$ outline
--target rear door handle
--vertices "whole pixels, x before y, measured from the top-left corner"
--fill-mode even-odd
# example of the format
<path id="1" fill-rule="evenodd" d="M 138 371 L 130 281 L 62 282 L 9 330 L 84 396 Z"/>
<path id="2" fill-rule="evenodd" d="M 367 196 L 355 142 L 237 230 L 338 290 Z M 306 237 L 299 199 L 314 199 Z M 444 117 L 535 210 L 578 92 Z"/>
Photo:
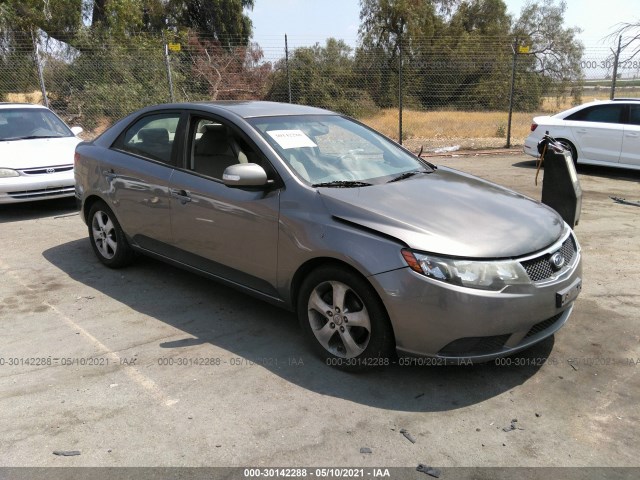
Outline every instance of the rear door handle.
<path id="1" fill-rule="evenodd" d="M 109 169 L 111 170 L 105 170 L 102 172 L 108 182 L 112 182 L 118 176 L 113 169 Z"/>
<path id="2" fill-rule="evenodd" d="M 577 133 L 587 133 L 587 129 L 579 129 L 578 128 Z"/>
<path id="3" fill-rule="evenodd" d="M 639 135 L 636 133 L 627 133 L 626 136 L 629 137 L 637 138 Z"/>
<path id="4" fill-rule="evenodd" d="M 170 192 L 172 196 L 180 200 L 182 204 L 186 204 L 192 200 L 189 194 L 190 193 L 185 190 L 181 189 L 170 189 Z"/>

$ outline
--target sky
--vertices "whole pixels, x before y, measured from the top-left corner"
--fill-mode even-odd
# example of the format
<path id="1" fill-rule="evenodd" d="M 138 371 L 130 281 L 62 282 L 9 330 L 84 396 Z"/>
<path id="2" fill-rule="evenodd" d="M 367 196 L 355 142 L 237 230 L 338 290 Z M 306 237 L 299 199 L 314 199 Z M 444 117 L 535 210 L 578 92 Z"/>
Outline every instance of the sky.
<path id="1" fill-rule="evenodd" d="M 284 34 L 288 35 L 290 47 L 312 44 L 316 42 L 323 44 L 326 38 L 331 37 L 342 39 L 354 46 L 356 42 L 359 24 L 359 0 L 255 0 L 255 8 L 249 14 L 254 26 L 254 39 L 263 46 L 276 45 L 282 43 Z M 606 49 L 613 45 L 610 40 L 605 42 L 602 38 L 613 32 L 619 23 L 640 20 L 640 4 L 635 0 L 566 0 L 567 6 L 565 21 L 565 27 L 580 27 L 583 31 L 579 36 L 588 50 Z M 528 0 L 505 0 L 510 15 L 517 16 Z"/>

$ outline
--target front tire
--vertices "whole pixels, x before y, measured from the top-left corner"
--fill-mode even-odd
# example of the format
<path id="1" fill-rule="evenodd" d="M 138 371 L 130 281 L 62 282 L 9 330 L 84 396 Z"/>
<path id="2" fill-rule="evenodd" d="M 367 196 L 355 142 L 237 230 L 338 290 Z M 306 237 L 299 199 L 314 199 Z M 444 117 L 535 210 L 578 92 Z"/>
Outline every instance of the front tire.
<path id="1" fill-rule="evenodd" d="M 122 229 L 111 209 L 103 201 L 97 201 L 91 208 L 89 214 L 88 228 L 91 244 L 95 254 L 102 263 L 111 268 L 120 268 L 130 264 L 134 258 L 134 253 L 128 242 Z"/>
<path id="2" fill-rule="evenodd" d="M 355 273 L 344 268 L 330 266 L 316 269 L 303 282 L 299 293 L 297 309 L 301 327 L 315 352 L 329 365 L 348 371 L 357 371 L 389 364 L 394 343 L 393 335 L 387 312 L 375 291 L 367 281 Z"/>

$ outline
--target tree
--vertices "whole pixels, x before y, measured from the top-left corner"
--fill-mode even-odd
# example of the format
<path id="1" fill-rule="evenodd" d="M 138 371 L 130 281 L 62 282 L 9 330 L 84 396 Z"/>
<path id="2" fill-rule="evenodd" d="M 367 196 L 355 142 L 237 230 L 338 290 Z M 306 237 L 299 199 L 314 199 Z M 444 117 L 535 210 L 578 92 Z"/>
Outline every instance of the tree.
<path id="1" fill-rule="evenodd" d="M 375 106 L 358 81 L 354 69 L 354 60 L 351 47 L 341 40 L 329 38 L 324 46 L 317 44 L 311 47 L 301 47 L 294 50 L 290 56 L 289 65 L 291 84 L 292 102 L 316 106 L 333 110 L 353 116 L 358 116 L 371 109 L 375 110 Z M 266 98 L 270 100 L 288 102 L 288 80 L 286 74 L 286 62 L 282 60 L 276 64 L 271 87 Z"/>
<path id="2" fill-rule="evenodd" d="M 167 6 L 170 14 L 177 25 L 191 29 L 204 36 L 216 39 L 225 49 L 231 49 L 239 45 L 247 46 L 252 35 L 252 24 L 250 18 L 244 14 L 244 8 L 253 9 L 255 0 L 169 0 Z"/>
<path id="3" fill-rule="evenodd" d="M 419 55 L 421 68 L 418 77 L 421 81 L 420 90 L 412 94 L 420 99 L 421 103 L 433 107 L 453 107 L 496 110 L 505 108 L 508 91 L 508 66 L 510 58 L 509 37 L 511 19 L 507 13 L 506 6 L 502 0 L 467 0 L 462 2 L 444 25 L 439 36 L 432 40 L 427 48 L 423 48 Z"/>
<path id="4" fill-rule="evenodd" d="M 620 51 L 625 53 L 625 61 L 632 60 L 637 56 L 640 55 L 640 20 L 636 20 L 635 22 L 623 22 L 619 24 L 614 32 L 606 37 L 609 40 L 614 40 L 616 41 L 620 40 Z"/>
<path id="5" fill-rule="evenodd" d="M 552 0 L 541 0 L 537 2 L 527 4 L 522 10 L 520 16 L 513 26 L 512 33 L 519 45 L 529 46 L 530 70 L 555 81 L 562 81 L 579 79 L 582 75 L 580 63 L 584 49 L 583 45 L 575 36 L 582 31 L 576 27 L 567 28 L 563 26 L 566 7 L 566 2 L 562 0 L 557 4 Z"/>

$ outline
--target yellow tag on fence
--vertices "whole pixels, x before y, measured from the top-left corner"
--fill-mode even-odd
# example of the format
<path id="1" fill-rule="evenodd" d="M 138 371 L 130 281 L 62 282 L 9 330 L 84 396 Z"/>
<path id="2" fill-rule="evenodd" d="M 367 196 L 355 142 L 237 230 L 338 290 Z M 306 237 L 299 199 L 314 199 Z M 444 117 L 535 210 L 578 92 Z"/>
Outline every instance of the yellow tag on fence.
<path id="1" fill-rule="evenodd" d="M 523 54 L 528 54 L 530 51 L 530 47 L 528 46 L 519 46 L 518 49 L 518 53 Z"/>
<path id="2" fill-rule="evenodd" d="M 179 43 L 168 43 L 168 50 L 174 52 L 180 52 L 181 50 L 181 44 Z"/>

